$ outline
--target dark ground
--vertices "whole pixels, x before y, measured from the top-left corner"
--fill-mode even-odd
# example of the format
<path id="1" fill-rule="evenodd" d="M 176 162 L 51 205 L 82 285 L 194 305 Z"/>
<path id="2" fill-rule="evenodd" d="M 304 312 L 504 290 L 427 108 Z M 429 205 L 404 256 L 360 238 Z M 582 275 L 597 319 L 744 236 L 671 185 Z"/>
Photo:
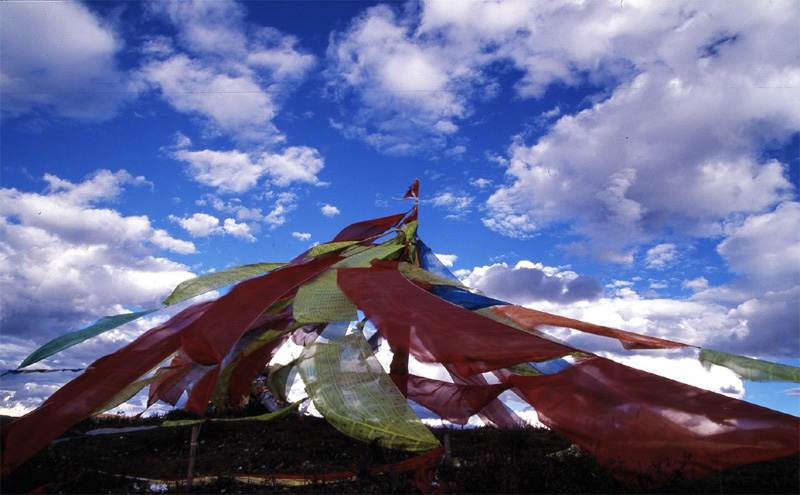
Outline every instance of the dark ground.
<path id="1" fill-rule="evenodd" d="M 406 474 L 368 475 L 368 468 L 403 461 L 409 455 L 356 441 L 336 431 L 323 420 L 311 417 L 291 416 L 269 422 L 243 421 L 229 423 L 207 422 L 200 428 L 195 473 L 219 475 L 215 481 L 194 486 L 193 493 L 419 493 Z M 655 486 L 647 482 L 621 483 L 609 472 L 597 467 L 588 455 L 549 455 L 570 448 L 567 441 L 548 430 L 529 428 L 512 430 L 480 429 L 432 429 L 440 441 L 449 433 L 453 463 L 440 466 L 439 478 L 455 493 L 800 493 L 800 456 L 796 455 L 740 467 L 691 483 L 678 478 L 666 485 Z M 0 493 L 27 493 L 37 489 L 41 493 L 147 493 L 157 489 L 148 479 L 186 478 L 192 426 L 164 428 L 125 433 L 83 436 L 86 430 L 160 423 L 164 418 L 133 420 L 126 418 L 109 418 L 98 421 L 85 421 L 63 435 L 73 440 L 51 444 L 0 482 Z M 319 474 L 345 471 L 362 474 L 356 480 L 332 484 L 314 483 L 298 487 L 240 483 L 232 476 L 243 474 Z M 167 493 L 187 493 L 184 486 L 168 488 Z M 135 481 L 118 475 L 141 478 Z"/>

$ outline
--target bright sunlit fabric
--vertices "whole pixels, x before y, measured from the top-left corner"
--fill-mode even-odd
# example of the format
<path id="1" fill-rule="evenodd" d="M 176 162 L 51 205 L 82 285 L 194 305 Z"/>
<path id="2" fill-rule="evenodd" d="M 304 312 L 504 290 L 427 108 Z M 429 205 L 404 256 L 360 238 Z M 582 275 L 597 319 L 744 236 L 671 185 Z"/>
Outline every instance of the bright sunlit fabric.
<path id="1" fill-rule="evenodd" d="M 297 368 L 305 384 L 306 389 L 316 408 L 335 428 L 352 437 L 368 442 L 379 438 L 381 446 L 415 452 L 424 452 L 440 447 L 439 443 L 419 418 L 386 374 L 361 333 L 354 333 L 326 343 L 316 343 L 308 346 L 297 360 Z"/>
<path id="2" fill-rule="evenodd" d="M 352 321 L 357 319 L 357 308 L 342 292 L 336 281 L 336 269 L 340 268 L 361 267 L 368 267 L 372 259 L 387 259 L 402 249 L 402 245 L 392 244 L 381 245 L 364 247 L 359 246 L 341 254 L 344 258 L 333 266 L 333 270 L 326 271 L 317 277 L 302 285 L 298 290 L 293 304 L 295 320 L 301 323 Z"/>
<path id="3" fill-rule="evenodd" d="M 468 288 L 460 283 L 425 270 L 420 267 L 407 262 L 400 262 L 398 265 L 398 269 L 407 279 L 417 283 L 432 286 L 442 285 L 462 288 L 463 290 Z"/>
<path id="4" fill-rule="evenodd" d="M 189 299 L 201 294 L 245 280 L 277 269 L 287 265 L 284 263 L 255 263 L 257 264 L 238 265 L 222 271 L 211 273 L 190 279 L 180 283 L 164 301 L 164 305 L 172 305 Z"/>
<path id="5" fill-rule="evenodd" d="M 336 284 L 336 271 L 327 271 L 299 288 L 293 304 L 294 312 L 294 318 L 300 323 L 328 322 L 341 321 L 350 321 L 357 318 L 357 307 L 346 298 Z"/>
<path id="6" fill-rule="evenodd" d="M 716 365 L 722 366 L 732 370 L 740 377 L 746 380 L 755 381 L 782 381 L 800 383 L 800 368 L 741 356 L 708 349 L 702 349 L 700 353 L 699 359 L 705 366 Z"/>
<path id="7" fill-rule="evenodd" d="M 292 380 L 296 372 L 295 361 L 282 365 L 274 365 L 270 367 L 267 382 L 267 387 L 275 398 L 283 402 L 287 402 L 287 384 Z"/>
<path id="8" fill-rule="evenodd" d="M 363 242 L 360 240 L 348 240 L 350 241 L 331 242 L 320 244 L 311 248 L 306 255 L 309 257 L 314 257 L 343 250 L 349 247 L 357 245 Z"/>

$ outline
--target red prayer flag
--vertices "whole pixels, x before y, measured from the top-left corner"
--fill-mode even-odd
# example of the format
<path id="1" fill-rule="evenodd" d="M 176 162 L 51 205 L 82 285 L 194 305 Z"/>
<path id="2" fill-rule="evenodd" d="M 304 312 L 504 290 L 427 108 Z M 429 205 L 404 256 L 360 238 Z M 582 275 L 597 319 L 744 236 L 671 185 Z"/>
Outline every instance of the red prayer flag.
<path id="1" fill-rule="evenodd" d="M 593 357 L 553 375 L 511 377 L 509 382 L 536 410 L 540 421 L 598 458 L 600 463 L 625 475 L 647 474 L 654 477 L 667 477 L 679 470 L 686 478 L 694 478 L 735 466 L 795 453 L 800 449 L 800 418 L 778 412 L 622 365 L 604 358 Z"/>

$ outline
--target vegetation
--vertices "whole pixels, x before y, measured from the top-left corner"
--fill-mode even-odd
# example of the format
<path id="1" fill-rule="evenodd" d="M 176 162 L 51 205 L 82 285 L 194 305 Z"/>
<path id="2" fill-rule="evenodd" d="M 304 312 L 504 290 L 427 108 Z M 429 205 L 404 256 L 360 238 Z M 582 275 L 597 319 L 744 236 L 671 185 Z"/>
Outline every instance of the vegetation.
<path id="1" fill-rule="evenodd" d="M 197 475 L 214 474 L 213 481 L 194 484 L 193 493 L 419 493 L 412 481 L 412 473 L 370 474 L 370 468 L 397 463 L 411 456 L 405 453 L 381 448 L 378 442 L 369 445 L 358 442 L 334 430 L 323 419 L 292 416 L 270 421 L 205 422 L 201 427 L 195 469 Z M 447 434 L 451 448 L 451 460 L 439 467 L 438 478 L 454 493 L 798 493 L 800 489 L 800 457 L 796 455 L 740 467 L 694 482 L 676 476 L 665 484 L 656 485 L 646 479 L 624 482 L 615 478 L 613 470 L 600 469 L 590 456 L 571 448 L 569 442 L 546 429 L 526 428 L 503 430 L 488 428 L 433 428 L 433 432 L 443 442 Z M 186 485 L 168 486 L 152 480 L 186 479 L 191 426 L 160 428 L 100 435 L 85 435 L 88 430 L 158 425 L 165 419 L 185 419 L 186 412 L 163 417 L 143 418 L 109 417 L 84 421 L 62 436 L 70 439 L 53 443 L 4 479 L 0 485 L 1 493 L 27 493 L 35 489 L 45 493 L 186 493 Z M 313 482 L 302 486 L 260 483 L 248 484 L 236 479 L 237 475 L 291 474 L 314 475 L 346 472 L 356 473 L 355 479 L 336 483 Z"/>

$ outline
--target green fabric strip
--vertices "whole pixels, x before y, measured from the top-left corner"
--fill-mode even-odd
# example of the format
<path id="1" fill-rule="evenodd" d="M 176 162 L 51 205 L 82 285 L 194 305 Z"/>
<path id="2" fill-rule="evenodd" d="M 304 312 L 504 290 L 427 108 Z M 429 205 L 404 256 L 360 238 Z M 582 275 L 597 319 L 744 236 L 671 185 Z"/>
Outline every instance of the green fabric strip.
<path id="1" fill-rule="evenodd" d="M 286 407 L 277 411 L 267 413 L 255 416 L 249 416 L 238 418 L 215 418 L 206 420 L 202 419 L 176 420 L 167 420 L 161 423 L 161 427 L 173 427 L 188 426 L 202 423 L 207 421 L 220 422 L 253 421 L 269 421 L 283 417 L 296 410 L 305 399 L 303 399 L 293 403 Z"/>
<path id="2" fill-rule="evenodd" d="M 439 447 L 439 442 L 422 422 L 385 372 L 361 333 L 354 333 L 326 343 L 315 343 L 305 348 L 298 360 L 297 368 L 303 379 L 308 393 L 318 410 L 335 428 L 351 437 L 367 442 L 378 439 L 383 447 L 416 452 L 424 452 Z"/>
<path id="3" fill-rule="evenodd" d="M 283 402 L 287 402 L 287 386 L 289 382 L 289 379 L 293 377 L 295 372 L 295 361 L 282 365 L 273 365 L 270 369 L 267 381 L 267 386 L 275 398 Z"/>
<path id="4" fill-rule="evenodd" d="M 144 311 L 113 316 L 107 316 L 99 320 L 91 326 L 63 335 L 52 340 L 41 347 L 29 355 L 17 368 L 23 368 L 91 338 L 156 311 L 158 309 L 152 309 Z"/>
<path id="5" fill-rule="evenodd" d="M 320 244 L 311 248 L 307 255 L 308 258 L 316 257 L 321 255 L 335 252 L 354 245 L 359 244 L 365 241 L 358 240 L 354 241 L 347 241 L 331 242 L 323 244 Z"/>
<path id="6" fill-rule="evenodd" d="M 310 323 L 344 321 L 352 321 L 357 319 L 357 308 L 342 292 L 338 286 L 335 269 L 342 268 L 369 267 L 372 259 L 388 259 L 403 249 L 402 245 L 381 244 L 376 246 L 364 247 L 359 246 L 345 253 L 347 257 L 333 265 L 333 270 L 326 271 L 314 279 L 302 285 L 299 289 L 293 303 L 293 316 L 298 323 Z"/>
<path id="7" fill-rule="evenodd" d="M 132 398 L 144 388 L 168 373 L 170 370 L 165 368 L 164 367 L 151 376 L 137 380 L 121 390 L 105 403 L 91 414 L 91 416 L 95 416 L 118 406 Z"/>
<path id="8" fill-rule="evenodd" d="M 751 381 L 782 381 L 800 383 L 800 368 L 792 366 L 755 359 L 708 349 L 702 349 L 699 358 L 701 362 L 704 366 L 708 367 L 713 364 L 725 367 L 734 371 L 737 375 L 743 379 Z"/>
<path id="9" fill-rule="evenodd" d="M 507 367 L 506 369 L 514 373 L 525 376 L 539 376 L 543 374 L 537 370 L 532 366 L 528 363 L 522 363 Z"/>
<path id="10" fill-rule="evenodd" d="M 218 272 L 211 273 L 190 279 L 180 283 L 168 297 L 164 300 L 164 304 L 168 306 L 184 301 L 196 296 L 228 285 L 272 271 L 287 265 L 287 263 L 264 263 L 238 265 L 228 269 Z"/>

